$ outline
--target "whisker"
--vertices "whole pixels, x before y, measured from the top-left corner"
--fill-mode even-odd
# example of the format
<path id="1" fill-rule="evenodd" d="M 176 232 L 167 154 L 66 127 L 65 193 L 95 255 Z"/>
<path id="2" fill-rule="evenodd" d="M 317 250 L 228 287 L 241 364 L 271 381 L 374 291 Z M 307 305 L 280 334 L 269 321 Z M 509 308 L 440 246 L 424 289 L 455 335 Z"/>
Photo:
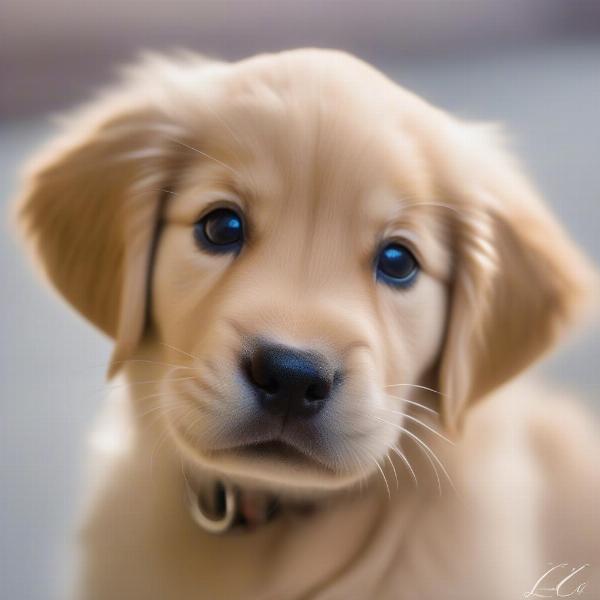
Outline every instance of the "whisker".
<path id="1" fill-rule="evenodd" d="M 435 475 L 438 489 L 440 497 L 442 495 L 442 486 L 437 467 L 432 459 L 429 454 L 423 446 L 421 446 L 420 441 L 415 435 L 414 437 L 415 441 L 417 442 L 417 446 L 425 456 L 430 464 Z M 412 472 L 414 473 L 414 471 L 410 465 L 407 458 L 405 457 L 407 462 L 410 467 Z M 416 481 L 416 474 L 415 476 L 415 483 Z"/>
<path id="2" fill-rule="evenodd" d="M 172 423 L 167 425 L 162 433 L 159 437 L 153 450 L 150 457 L 150 470 L 152 474 L 154 472 L 155 460 L 159 450 L 172 435 L 171 431 Z M 195 408 L 191 408 L 184 414 L 179 416 L 179 422 L 186 422 L 195 412 Z M 193 420 L 193 424 L 194 426 L 202 420 L 201 416 Z M 190 426 L 189 422 L 186 431 Z"/>
<path id="3" fill-rule="evenodd" d="M 211 160 L 227 169 L 239 177 L 240 173 L 229 165 L 210 155 L 192 146 L 180 141 L 173 138 L 166 138 L 172 142 L 195 152 Z"/>
<path id="4" fill-rule="evenodd" d="M 185 436 L 187 439 L 190 435 L 190 432 L 201 422 L 202 422 L 203 417 L 201 416 L 197 416 L 196 418 L 186 424 L 185 429 Z"/>
<path id="5" fill-rule="evenodd" d="M 91 394 L 103 394 L 125 388 L 126 390 L 129 386 L 176 381 L 183 381 L 187 379 L 196 379 L 196 377 L 187 377 L 177 378 L 165 376 L 159 379 L 138 380 L 134 381 L 125 380 L 118 383 L 111 383 L 109 384 L 105 383 L 100 387 L 90 391 Z M 183 367 L 173 367 L 169 373 L 174 373 L 179 368 L 185 368 Z"/>
<path id="6" fill-rule="evenodd" d="M 383 470 L 381 466 L 377 460 L 372 454 L 368 453 L 369 455 L 373 460 L 376 466 L 384 481 L 385 486 L 387 491 L 388 498 L 391 502 L 391 493 L 389 485 L 387 479 Z"/>
<path id="7" fill-rule="evenodd" d="M 183 398 L 181 394 L 168 391 L 148 395 L 141 399 L 141 401 L 146 401 L 155 398 L 162 398 L 166 396 L 168 400 L 172 397 L 175 401 L 169 401 L 165 402 L 161 401 L 157 403 L 151 403 L 151 406 L 147 408 L 137 415 L 139 418 L 143 418 L 150 414 L 161 410 L 165 413 L 184 408 L 190 409 L 190 403 Z"/>
<path id="8" fill-rule="evenodd" d="M 146 384 L 167 382 L 171 382 L 192 380 L 197 378 L 193 376 L 188 377 L 174 378 L 165 378 L 150 380 L 128 381 L 122 383 L 104 386 L 103 390 L 111 390 L 129 386 Z"/>
<path id="9" fill-rule="evenodd" d="M 389 454 L 389 452 L 386 456 L 386 457 L 390 464 L 392 468 L 394 475 L 396 483 L 396 489 L 399 489 L 399 481 L 396 469 L 394 464 Z"/>
<path id="10" fill-rule="evenodd" d="M 175 351 L 187 356 L 195 360 L 201 360 L 200 358 L 176 347 L 171 345 L 164 342 L 160 342 L 160 344 Z"/>
<path id="11" fill-rule="evenodd" d="M 345 461 L 343 456 L 339 450 L 337 449 L 335 445 L 333 447 L 329 446 L 329 451 L 333 453 L 334 457 L 334 463 L 336 467 L 345 468 Z"/>
<path id="12" fill-rule="evenodd" d="M 154 412 L 162 410 L 166 412 L 171 409 L 179 408 L 180 405 L 172 404 L 165 406 L 161 404 L 155 404 L 137 416 L 139 416 L 139 418 L 143 418 Z"/>
<path id="13" fill-rule="evenodd" d="M 356 451 L 351 446 L 347 446 L 347 448 L 351 453 L 355 460 L 358 467 L 359 473 L 360 471 L 361 476 L 359 480 L 359 493 L 362 497 L 363 489 L 363 483 L 367 478 L 367 473 L 364 467 L 363 463 L 360 459 L 360 457 Z"/>
<path id="14" fill-rule="evenodd" d="M 445 396 L 445 394 L 439 391 L 429 387 L 421 385 L 416 384 L 404 383 L 396 383 L 398 384 L 393 384 L 384 386 L 384 388 L 399 387 L 404 386 L 408 387 L 412 387 L 425 390 L 440 395 Z"/>
<path id="15" fill-rule="evenodd" d="M 114 365 L 115 364 L 134 363 L 144 363 L 163 366 L 168 366 L 168 367 L 184 369 L 193 370 L 197 368 L 188 366 L 157 361 L 150 360 L 146 359 L 124 359 L 126 360 L 115 361 Z"/>
<path id="16" fill-rule="evenodd" d="M 157 453 L 163 444 L 166 442 L 169 437 L 169 432 L 168 428 L 165 428 L 161 435 L 159 435 L 158 439 L 152 451 L 150 458 L 150 472 L 153 477 L 154 473 L 155 459 Z"/>
<path id="17" fill-rule="evenodd" d="M 432 468 L 435 475 L 436 480 L 439 493 L 441 497 L 443 494 L 442 489 L 442 485 L 438 470 L 436 465 L 429 454 L 424 447 L 420 445 L 417 440 L 417 446 L 425 456 Z"/>
<path id="18" fill-rule="evenodd" d="M 208 109 L 230 134 L 239 147 L 244 147 L 240 139 L 227 122 L 219 112 L 209 105 L 206 105 Z"/>
<path id="19" fill-rule="evenodd" d="M 188 404 L 184 402 L 172 402 L 165 405 L 161 403 L 154 405 L 139 415 L 139 418 L 145 418 L 151 415 L 158 418 L 171 414 L 184 408 L 189 408 Z M 149 422 L 154 424 L 154 421 Z"/>
<path id="20" fill-rule="evenodd" d="M 440 460 L 432 449 L 422 440 L 416 435 L 412 432 L 404 427 L 391 422 L 385 420 L 375 416 L 374 418 L 388 424 L 403 432 L 429 452 L 431 456 L 437 463 L 448 480 L 454 491 L 457 493 L 457 491 L 448 472 Z"/>
<path id="21" fill-rule="evenodd" d="M 415 422 L 430 431 L 449 444 L 455 446 L 456 444 L 451 440 L 438 431 L 432 427 L 428 425 L 419 419 L 409 414 L 403 412 L 390 409 L 384 409 L 394 414 L 400 415 Z"/>
<path id="22" fill-rule="evenodd" d="M 382 468 L 376 460 L 374 458 L 375 464 L 380 473 L 383 478 L 385 485 L 387 491 L 388 499 L 391 500 L 391 493 L 387 479 Z"/>
<path id="23" fill-rule="evenodd" d="M 396 446 L 391 446 L 391 450 L 399 456 L 403 461 L 409 470 L 415 482 L 415 487 L 418 487 L 418 481 L 414 470 L 410 462 L 404 453 Z"/>
<path id="24" fill-rule="evenodd" d="M 385 394 L 389 397 L 406 402 L 406 403 L 420 408 L 430 413 L 436 415 L 434 416 L 439 417 L 439 412 L 427 406 L 403 397 L 396 396 L 391 394 Z M 392 409 L 383 408 L 383 410 L 390 410 Z"/>
<path id="25" fill-rule="evenodd" d="M 237 147 L 244 148 L 244 144 L 239 137 L 226 120 L 219 112 L 212 107 L 207 106 L 208 109 L 213 115 L 223 126 L 229 133 L 233 139 L 236 143 Z M 260 188 L 256 184 L 254 173 L 252 169 L 248 170 L 248 175 L 256 191 Z M 236 150 L 235 145 L 232 145 L 232 149 L 234 156 L 239 163 L 244 163 L 240 159 L 240 154 Z"/>

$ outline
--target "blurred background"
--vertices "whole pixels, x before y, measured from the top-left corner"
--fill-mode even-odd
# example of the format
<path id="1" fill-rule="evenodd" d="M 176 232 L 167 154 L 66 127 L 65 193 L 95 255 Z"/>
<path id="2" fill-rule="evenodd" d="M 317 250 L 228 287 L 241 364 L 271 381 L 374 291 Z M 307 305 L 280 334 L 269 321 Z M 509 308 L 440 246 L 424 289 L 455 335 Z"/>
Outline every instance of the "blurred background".
<path id="1" fill-rule="evenodd" d="M 0 10 L 0 195 L 6 210 L 18 184 L 18 170 L 26 156 L 55 130 L 47 116 L 63 111 L 92 96 L 95 89 L 110 81 L 116 66 L 132 60 L 140 50 L 186 47 L 227 59 L 236 59 L 254 53 L 307 45 L 342 48 L 358 54 L 431 101 L 465 117 L 505 123 L 512 135 L 513 145 L 556 213 L 591 257 L 600 262 L 600 3 L 596 0 L 386 0 L 375 2 L 356 0 L 156 0 L 152 2 L 113 0 L 3 0 Z M 102 401 L 104 372 L 111 344 L 66 308 L 62 302 L 35 281 L 6 219 L 0 240 L 0 266 L 3 280 L 0 309 L 0 599 L 47 600 L 65 575 L 72 525 L 84 472 L 85 436 Z M 596 328 L 539 366 L 539 370 L 558 384 L 575 390 L 600 414 L 600 336 Z"/>

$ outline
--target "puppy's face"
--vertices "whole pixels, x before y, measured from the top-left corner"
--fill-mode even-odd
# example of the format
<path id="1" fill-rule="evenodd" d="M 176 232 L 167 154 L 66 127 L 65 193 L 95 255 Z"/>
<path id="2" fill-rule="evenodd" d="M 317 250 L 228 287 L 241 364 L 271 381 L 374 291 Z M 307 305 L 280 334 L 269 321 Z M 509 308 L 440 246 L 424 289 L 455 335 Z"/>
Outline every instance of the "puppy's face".
<path id="1" fill-rule="evenodd" d="M 22 208 L 50 277 L 74 305 L 117 340 L 116 358 L 130 358 L 143 335 L 155 341 L 163 362 L 185 366 L 164 374 L 161 400 L 170 433 L 186 457 L 218 473 L 282 486 L 331 488 L 349 484 L 377 469 L 408 425 L 404 412 L 414 391 L 430 385 L 444 391 L 442 409 L 447 425 L 457 424 L 467 404 L 525 366 L 551 342 L 559 325 L 571 316 L 584 279 L 575 265 L 584 263 L 503 153 L 475 126 L 459 123 L 398 87 L 365 64 L 336 52 L 300 51 L 228 65 L 207 66 L 194 60 L 148 63 L 124 90 L 83 116 L 74 140 L 55 149 L 35 169 Z M 86 217 L 90 219 L 92 231 L 80 231 Z M 555 242 L 551 253 L 544 242 L 549 234 Z"/>
<path id="2" fill-rule="evenodd" d="M 174 434 L 197 451 L 200 462 L 229 473 L 300 484 L 339 485 L 369 472 L 397 441 L 402 402 L 393 396 L 411 396 L 410 388 L 390 385 L 420 383 L 439 353 L 445 327 L 450 254 L 442 222 L 434 212 L 418 205 L 429 197 L 418 148 L 410 133 L 389 125 L 395 115 L 370 98 L 356 100 L 338 83 L 322 91 L 332 102 L 301 90 L 294 79 L 266 92 L 260 86 L 230 102 L 219 97 L 202 125 L 210 134 L 193 142 L 195 148 L 166 205 L 152 281 L 152 315 L 158 339 L 186 353 L 171 351 L 169 361 L 192 357 L 195 379 L 178 381 L 189 373 L 181 370 L 165 381 L 165 401 Z"/>

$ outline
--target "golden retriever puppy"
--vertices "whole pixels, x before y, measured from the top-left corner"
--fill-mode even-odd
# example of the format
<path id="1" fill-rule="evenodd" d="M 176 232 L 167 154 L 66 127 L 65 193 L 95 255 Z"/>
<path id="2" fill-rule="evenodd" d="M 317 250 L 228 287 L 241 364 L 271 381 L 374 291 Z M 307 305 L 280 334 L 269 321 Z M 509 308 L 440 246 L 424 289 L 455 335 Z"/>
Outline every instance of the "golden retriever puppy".
<path id="1" fill-rule="evenodd" d="M 536 594 L 600 594 L 596 570 L 600 561 L 598 434 L 560 392 L 514 377 L 550 347 L 581 310 L 594 272 L 542 203 L 489 126 L 463 122 L 426 103 L 363 62 L 341 52 L 309 49 L 261 56 L 228 65 L 189 54 L 172 58 L 150 57 L 129 72 L 121 84 L 71 118 L 64 134 L 32 163 L 19 204 L 20 224 L 49 280 L 74 307 L 116 342 L 109 374 L 115 377 L 106 413 L 93 437 L 93 477 L 81 534 L 81 558 L 75 596 L 84 600 L 298 599 L 509 600 Z"/>

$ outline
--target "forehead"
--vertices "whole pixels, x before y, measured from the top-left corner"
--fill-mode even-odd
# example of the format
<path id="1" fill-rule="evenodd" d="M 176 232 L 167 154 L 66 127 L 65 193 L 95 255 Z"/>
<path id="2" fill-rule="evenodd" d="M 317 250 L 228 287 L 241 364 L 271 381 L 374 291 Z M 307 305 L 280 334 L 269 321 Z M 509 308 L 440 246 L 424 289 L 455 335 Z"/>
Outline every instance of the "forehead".
<path id="1" fill-rule="evenodd" d="M 213 174 L 222 166 L 237 187 L 253 188 L 261 198 L 277 198 L 310 197 L 321 205 L 342 199 L 350 202 L 374 190 L 390 192 L 402 197 L 415 199 L 430 196 L 432 186 L 417 126 L 429 109 L 424 103 L 396 86 L 368 65 L 339 53 L 305 51 L 255 59 L 229 66 L 212 82 L 207 82 L 210 93 L 197 109 L 201 115 L 190 135 L 190 145 L 212 158 Z"/>
<path id="2" fill-rule="evenodd" d="M 295 242 L 325 251 L 332 245 L 351 248 L 368 260 L 375 246 L 383 239 L 401 234 L 413 236 L 419 246 L 433 248 L 432 256 L 442 255 L 446 239 L 444 217 L 439 211 L 418 207 L 435 199 L 434 171 L 428 161 L 426 129 L 435 129 L 436 111 L 419 99 L 395 85 L 369 66 L 352 58 L 325 55 L 323 60 L 320 52 L 307 58 L 304 52 L 299 56 L 256 59 L 229 67 L 207 86 L 209 94 L 196 108 L 201 117 L 185 125 L 191 161 L 179 181 L 178 197 L 171 198 L 167 220 L 193 222 L 216 202 L 230 199 L 241 205 L 256 233 L 272 232 L 284 245 Z"/>

